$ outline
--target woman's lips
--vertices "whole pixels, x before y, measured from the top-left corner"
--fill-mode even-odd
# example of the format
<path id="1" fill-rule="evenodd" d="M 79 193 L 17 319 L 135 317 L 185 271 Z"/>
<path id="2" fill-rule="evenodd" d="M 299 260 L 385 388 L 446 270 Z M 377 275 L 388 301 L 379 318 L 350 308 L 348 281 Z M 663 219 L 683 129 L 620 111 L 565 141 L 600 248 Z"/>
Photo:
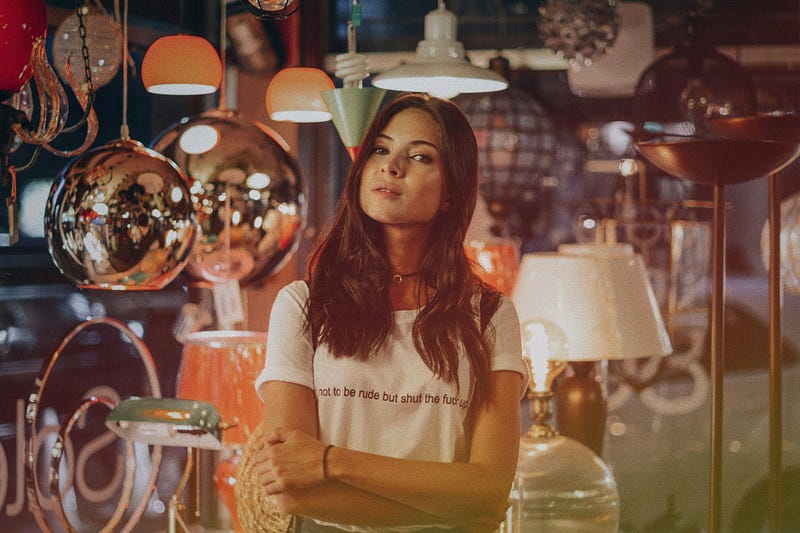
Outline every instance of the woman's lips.
<path id="1" fill-rule="evenodd" d="M 394 195 L 395 196 L 399 196 L 400 194 L 399 190 L 393 187 L 381 184 L 373 188 L 374 193 L 375 192 Z"/>

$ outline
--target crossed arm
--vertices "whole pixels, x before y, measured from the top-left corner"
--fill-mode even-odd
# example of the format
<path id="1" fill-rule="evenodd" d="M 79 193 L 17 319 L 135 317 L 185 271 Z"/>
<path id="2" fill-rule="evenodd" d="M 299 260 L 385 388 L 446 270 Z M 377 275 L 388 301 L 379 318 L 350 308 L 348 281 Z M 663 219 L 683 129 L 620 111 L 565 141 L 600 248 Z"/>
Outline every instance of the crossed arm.
<path id="1" fill-rule="evenodd" d="M 475 415 L 468 462 L 448 463 L 405 460 L 335 447 L 328 452 L 326 481 L 322 466 L 324 444 L 318 440 L 317 416 L 313 391 L 300 385 L 275 381 L 264 383 L 259 391 L 266 404 L 267 444 L 256 458 L 259 479 L 276 498 L 282 511 L 331 522 L 367 526 L 423 524 L 451 524 L 473 530 L 494 530 L 503 517 L 518 456 L 519 434 L 519 400 L 516 394 L 520 389 L 520 375 L 514 372 L 498 370 L 490 375 L 490 395 Z"/>

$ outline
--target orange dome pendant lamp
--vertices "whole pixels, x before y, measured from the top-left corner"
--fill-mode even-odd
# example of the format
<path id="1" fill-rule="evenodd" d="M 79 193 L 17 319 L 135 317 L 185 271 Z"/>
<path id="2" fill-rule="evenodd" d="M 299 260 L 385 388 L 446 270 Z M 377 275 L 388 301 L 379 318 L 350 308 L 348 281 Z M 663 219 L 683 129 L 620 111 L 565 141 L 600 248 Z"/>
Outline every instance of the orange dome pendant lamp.
<path id="1" fill-rule="evenodd" d="M 184 34 L 160 37 L 151 45 L 144 58 L 141 69 L 142 82 L 148 92 L 166 95 L 197 95 L 214 93 L 218 88 L 222 78 L 222 64 L 215 48 L 205 38 Z"/>

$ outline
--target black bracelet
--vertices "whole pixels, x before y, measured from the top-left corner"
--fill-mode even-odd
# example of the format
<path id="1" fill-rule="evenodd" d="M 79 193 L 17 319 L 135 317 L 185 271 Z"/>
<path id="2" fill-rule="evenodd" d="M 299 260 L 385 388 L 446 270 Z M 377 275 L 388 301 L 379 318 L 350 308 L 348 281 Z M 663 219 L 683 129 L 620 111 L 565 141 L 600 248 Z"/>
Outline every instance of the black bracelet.
<path id="1" fill-rule="evenodd" d="M 323 476 L 325 481 L 329 481 L 328 468 L 328 455 L 330 451 L 335 445 L 329 444 L 324 448 L 322 459 Z"/>

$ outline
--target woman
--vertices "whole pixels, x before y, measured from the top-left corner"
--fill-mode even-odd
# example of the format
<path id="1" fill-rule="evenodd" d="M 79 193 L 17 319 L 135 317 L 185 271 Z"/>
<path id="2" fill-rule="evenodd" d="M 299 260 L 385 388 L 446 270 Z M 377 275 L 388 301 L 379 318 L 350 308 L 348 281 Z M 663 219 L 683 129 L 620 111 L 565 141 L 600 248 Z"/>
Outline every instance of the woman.
<path id="1" fill-rule="evenodd" d="M 472 272 L 462 246 L 477 198 L 477 152 L 474 134 L 459 108 L 447 100 L 407 93 L 387 103 L 372 123 L 349 175 L 334 221 L 309 261 L 308 281 L 296 281 L 281 290 L 272 309 L 265 369 L 255 383 L 266 407 L 267 444 L 255 459 L 260 482 L 275 496 L 282 511 L 304 517 L 301 530 L 405 531 L 460 527 L 472 531 L 494 531 L 504 516 L 517 459 L 519 438 L 519 403 L 527 378 L 521 352 L 518 318 L 510 300 L 482 283 Z"/>

